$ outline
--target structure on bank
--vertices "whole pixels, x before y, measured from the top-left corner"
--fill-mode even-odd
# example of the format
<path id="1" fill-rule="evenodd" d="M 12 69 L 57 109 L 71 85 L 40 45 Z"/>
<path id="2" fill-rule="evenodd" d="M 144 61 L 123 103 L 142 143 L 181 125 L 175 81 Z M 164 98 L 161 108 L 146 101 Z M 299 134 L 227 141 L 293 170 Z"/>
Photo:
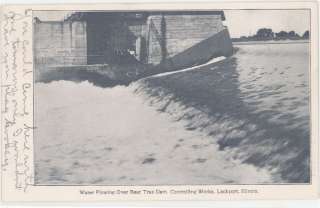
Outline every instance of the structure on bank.
<path id="1" fill-rule="evenodd" d="M 164 12 L 74 12 L 62 21 L 43 21 L 38 18 L 34 18 L 34 43 L 35 65 L 39 71 L 47 70 L 51 67 L 60 66 L 66 67 L 71 66 L 96 65 L 105 66 L 146 66 L 147 70 L 161 69 L 163 71 L 173 70 L 198 64 L 205 62 L 214 57 L 223 56 L 228 56 L 232 54 L 232 45 L 227 28 L 223 24 L 225 17 L 223 11 L 169 11 Z"/>

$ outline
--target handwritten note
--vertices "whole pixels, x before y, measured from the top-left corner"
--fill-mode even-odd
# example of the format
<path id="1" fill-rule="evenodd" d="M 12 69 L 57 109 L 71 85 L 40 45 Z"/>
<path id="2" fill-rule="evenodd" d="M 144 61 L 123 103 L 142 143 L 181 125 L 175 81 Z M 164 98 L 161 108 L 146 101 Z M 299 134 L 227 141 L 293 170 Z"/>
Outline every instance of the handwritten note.
<path id="1" fill-rule="evenodd" d="M 1 165 L 2 171 L 2 182 L 9 185 L 13 184 L 13 189 L 26 192 L 28 187 L 33 184 L 34 177 L 33 166 L 33 132 L 34 128 L 33 123 L 33 81 L 32 46 L 32 10 L 28 9 L 11 9 L 7 7 L 2 14 L 1 37 L 2 51 L 1 58 L 2 62 L 1 81 L 1 129 L 2 137 L 1 145 L 2 161 Z"/>

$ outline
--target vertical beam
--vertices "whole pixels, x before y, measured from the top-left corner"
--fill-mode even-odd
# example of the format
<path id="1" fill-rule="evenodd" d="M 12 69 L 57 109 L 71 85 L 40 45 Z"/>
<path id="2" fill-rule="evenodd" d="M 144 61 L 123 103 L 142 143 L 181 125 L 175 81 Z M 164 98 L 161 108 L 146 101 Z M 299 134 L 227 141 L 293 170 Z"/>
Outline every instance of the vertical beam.
<path id="1" fill-rule="evenodd" d="M 167 56 L 167 48 L 166 31 L 166 22 L 164 14 L 162 12 L 161 23 L 161 29 L 160 27 L 161 37 L 160 43 L 161 51 L 161 62 L 164 62 L 166 60 Z"/>

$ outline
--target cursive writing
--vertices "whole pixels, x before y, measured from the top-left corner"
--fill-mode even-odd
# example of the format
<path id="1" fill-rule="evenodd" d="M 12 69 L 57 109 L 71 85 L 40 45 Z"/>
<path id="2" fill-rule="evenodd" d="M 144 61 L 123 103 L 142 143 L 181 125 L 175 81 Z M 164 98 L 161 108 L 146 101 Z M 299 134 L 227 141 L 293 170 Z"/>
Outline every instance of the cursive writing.
<path id="1" fill-rule="evenodd" d="M 14 181 L 10 182 L 17 191 L 27 191 L 27 187 L 33 184 L 33 164 L 32 157 L 33 153 L 32 142 L 33 131 L 32 116 L 33 110 L 32 103 L 33 99 L 32 84 L 32 76 L 26 76 L 32 73 L 32 45 L 29 43 L 32 43 L 32 9 L 20 10 L 17 9 L 13 10 L 9 10 L 3 12 L 3 23 L 1 26 L 1 34 L 3 38 L 2 46 L 3 52 L 2 62 L 4 68 L 1 73 L 3 72 L 1 90 L 1 103 L 3 103 L 1 111 L 2 115 L 1 117 L 2 127 L 2 140 L 1 145 L 2 158 L 1 169 L 4 173 L 14 177 Z"/>

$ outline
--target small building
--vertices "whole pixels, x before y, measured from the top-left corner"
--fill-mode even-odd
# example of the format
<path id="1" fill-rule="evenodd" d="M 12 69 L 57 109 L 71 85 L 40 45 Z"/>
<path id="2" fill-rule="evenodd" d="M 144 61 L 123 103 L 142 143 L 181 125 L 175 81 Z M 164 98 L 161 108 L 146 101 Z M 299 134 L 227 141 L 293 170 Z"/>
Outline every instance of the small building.
<path id="1" fill-rule="evenodd" d="M 211 58 L 219 56 L 228 56 L 232 54 L 232 45 L 227 28 L 223 24 L 225 17 L 223 11 L 173 11 L 159 12 L 161 11 L 147 12 L 75 12 L 62 21 L 42 21 L 36 18 L 34 21 L 34 43 L 35 63 L 40 71 L 52 66 L 101 65 L 130 65 L 137 64 L 146 66 L 150 70 L 160 67 L 164 71 L 173 70 L 193 65 L 207 61 Z"/>

